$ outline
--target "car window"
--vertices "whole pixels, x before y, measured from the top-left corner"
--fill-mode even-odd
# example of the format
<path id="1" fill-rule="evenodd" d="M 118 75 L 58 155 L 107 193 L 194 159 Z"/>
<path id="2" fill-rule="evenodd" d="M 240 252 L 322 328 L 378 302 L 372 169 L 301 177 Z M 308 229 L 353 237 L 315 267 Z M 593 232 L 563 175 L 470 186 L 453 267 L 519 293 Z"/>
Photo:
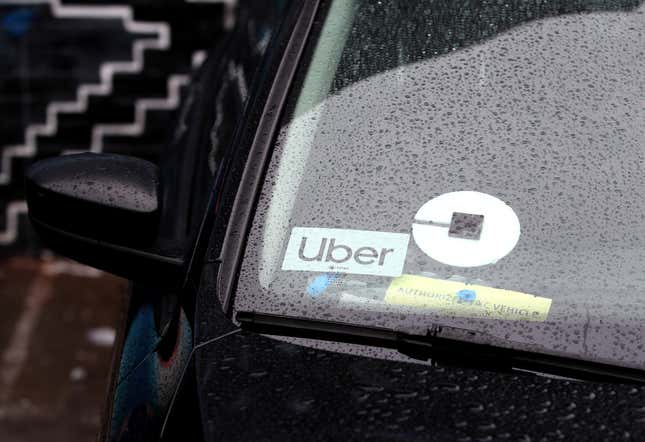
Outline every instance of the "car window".
<path id="1" fill-rule="evenodd" d="M 167 247 L 183 247 L 185 242 L 195 231 L 202 217 L 212 189 L 214 178 L 222 165 L 224 157 L 229 154 L 235 131 L 242 120 L 254 77 L 258 70 L 273 33 L 278 25 L 284 1 L 278 0 L 255 6 L 250 2 L 241 2 L 235 14 L 236 22 L 234 26 L 219 37 L 216 48 L 211 52 L 204 65 L 186 93 L 174 135 L 162 156 L 161 165 L 164 189 L 164 207 L 166 211 L 162 227 Z"/>
<path id="2" fill-rule="evenodd" d="M 641 368 L 645 357 L 639 338 L 645 331 L 645 239 L 645 183 L 642 172 L 645 165 L 645 5 L 636 1 L 545 1 L 479 2 L 354 0 L 327 2 L 324 22 L 312 40 L 274 149 L 248 242 L 235 299 L 235 309 L 388 328 L 423 334 L 435 323 L 475 331 L 474 339 L 489 343 Z"/>

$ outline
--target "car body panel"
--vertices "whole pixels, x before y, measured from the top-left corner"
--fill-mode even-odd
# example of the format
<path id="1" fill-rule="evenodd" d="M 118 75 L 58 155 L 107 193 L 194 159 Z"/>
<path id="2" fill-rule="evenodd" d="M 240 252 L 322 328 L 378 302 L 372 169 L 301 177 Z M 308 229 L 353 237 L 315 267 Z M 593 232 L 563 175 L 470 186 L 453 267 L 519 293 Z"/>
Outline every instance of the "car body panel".
<path id="1" fill-rule="evenodd" d="M 445 368 L 338 353 L 289 343 L 247 332 L 240 332 L 198 349 L 195 354 L 200 376 L 198 382 L 205 440 L 399 440 L 403 441 L 454 440 L 638 440 L 645 417 L 645 389 L 631 386 L 579 382 L 541 377 L 531 374 L 496 373 L 473 369 Z"/>
<path id="2" fill-rule="evenodd" d="M 236 24 L 212 50 L 185 94 L 174 134 L 163 152 L 160 167 L 165 187 L 161 223 L 162 247 L 173 252 L 182 251 L 189 258 L 185 282 L 180 290 L 163 290 L 132 284 L 128 299 L 128 314 L 121 327 L 121 338 L 113 366 L 111 386 L 100 439 L 112 441 L 159 440 L 172 403 L 178 393 L 184 373 L 189 372 L 188 360 L 194 345 L 194 322 L 196 281 L 201 272 L 201 260 L 210 230 L 210 225 L 203 238 L 201 226 L 216 210 L 222 183 L 217 179 L 230 156 L 234 154 L 232 140 L 242 122 L 253 79 L 258 71 L 274 30 L 280 22 L 287 1 L 278 0 L 261 4 L 241 1 L 236 14 Z"/>
<path id="3" fill-rule="evenodd" d="M 299 44 L 289 45 L 283 40 L 274 52 L 273 68 L 261 73 L 262 82 L 250 96 L 260 96 L 247 117 L 246 133 L 234 133 L 232 147 L 242 147 L 221 175 L 220 186 L 206 203 L 206 221 L 198 241 L 190 250 L 205 250 L 194 253 L 193 269 L 184 292 L 133 302 L 126 330 L 125 349 L 119 357 L 122 373 L 111 398 L 110 440 L 177 440 L 183 434 L 192 440 L 380 440 L 572 440 L 615 439 L 639 440 L 645 420 L 645 388 L 631 385 L 587 383 L 541 376 L 530 373 L 502 373 L 475 368 L 444 367 L 373 347 L 269 337 L 242 330 L 226 315 L 231 313 L 226 296 L 234 286 L 248 225 L 260 182 L 245 187 L 241 175 L 257 175 L 260 181 L 285 98 L 318 2 L 302 2 L 309 9 L 300 29 L 294 21 L 283 33 Z M 158 300 L 177 295 L 179 302 L 169 315 Z M 157 353 L 167 346 L 175 349 L 169 367 Z M 288 68 L 290 77 L 275 79 L 278 65 Z M 201 135 L 204 149 L 212 148 L 210 137 Z M 263 144 L 266 150 L 248 151 L 255 142 Z M 270 94 L 280 88 L 278 97 Z M 229 248 L 222 246 L 226 237 Z"/>

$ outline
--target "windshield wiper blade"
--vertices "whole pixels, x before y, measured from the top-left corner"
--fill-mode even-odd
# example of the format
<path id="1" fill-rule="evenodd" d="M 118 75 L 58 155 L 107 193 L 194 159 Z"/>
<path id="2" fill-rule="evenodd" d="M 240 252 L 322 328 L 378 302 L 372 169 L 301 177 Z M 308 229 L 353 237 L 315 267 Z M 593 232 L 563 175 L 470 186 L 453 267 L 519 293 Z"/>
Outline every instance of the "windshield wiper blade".
<path id="1" fill-rule="evenodd" d="M 517 370 L 528 371 L 588 381 L 603 382 L 615 382 L 645 384 L 645 371 L 629 368 L 559 356 L 500 347 L 448 338 L 440 336 L 442 326 L 433 326 L 425 336 L 414 335 L 381 328 L 373 328 L 328 321 L 314 320 L 250 312 L 238 312 L 236 318 L 242 329 L 257 333 L 374 346 L 394 349 L 409 357 L 422 360 L 431 360 L 434 364 L 463 367 L 467 367 L 506 372 Z"/>

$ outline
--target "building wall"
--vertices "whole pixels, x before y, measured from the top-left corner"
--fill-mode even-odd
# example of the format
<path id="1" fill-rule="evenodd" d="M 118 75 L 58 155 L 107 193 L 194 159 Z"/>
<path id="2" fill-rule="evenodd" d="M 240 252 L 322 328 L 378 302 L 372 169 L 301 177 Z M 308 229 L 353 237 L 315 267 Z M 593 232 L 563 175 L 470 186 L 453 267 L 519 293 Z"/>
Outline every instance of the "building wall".
<path id="1" fill-rule="evenodd" d="M 176 110 L 191 73 L 200 63 L 206 51 L 213 46 L 233 6 L 223 0 L 112 0 L 77 0 L 73 2 L 57 0 L 0 0 L 0 162 L 0 258 L 13 254 L 40 254 L 41 248 L 27 221 L 23 192 L 24 169 L 38 159 L 75 151 L 110 152 L 137 156 L 154 161 L 172 128 Z"/>

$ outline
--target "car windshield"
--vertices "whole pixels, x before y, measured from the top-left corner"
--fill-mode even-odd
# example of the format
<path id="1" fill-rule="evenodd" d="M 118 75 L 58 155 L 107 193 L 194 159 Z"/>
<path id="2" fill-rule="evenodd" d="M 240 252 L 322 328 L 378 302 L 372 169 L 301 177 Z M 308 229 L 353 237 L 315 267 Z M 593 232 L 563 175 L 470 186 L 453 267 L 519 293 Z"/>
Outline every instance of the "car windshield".
<path id="1" fill-rule="evenodd" d="M 645 363 L 645 157 L 645 5 L 633 0 L 518 0 L 499 2 L 436 0 L 340 0 L 325 3 L 305 53 L 273 151 L 244 256 L 235 297 L 234 310 L 331 321 L 423 334 L 436 323 L 475 332 L 469 339 L 495 345 L 639 368 Z"/>

